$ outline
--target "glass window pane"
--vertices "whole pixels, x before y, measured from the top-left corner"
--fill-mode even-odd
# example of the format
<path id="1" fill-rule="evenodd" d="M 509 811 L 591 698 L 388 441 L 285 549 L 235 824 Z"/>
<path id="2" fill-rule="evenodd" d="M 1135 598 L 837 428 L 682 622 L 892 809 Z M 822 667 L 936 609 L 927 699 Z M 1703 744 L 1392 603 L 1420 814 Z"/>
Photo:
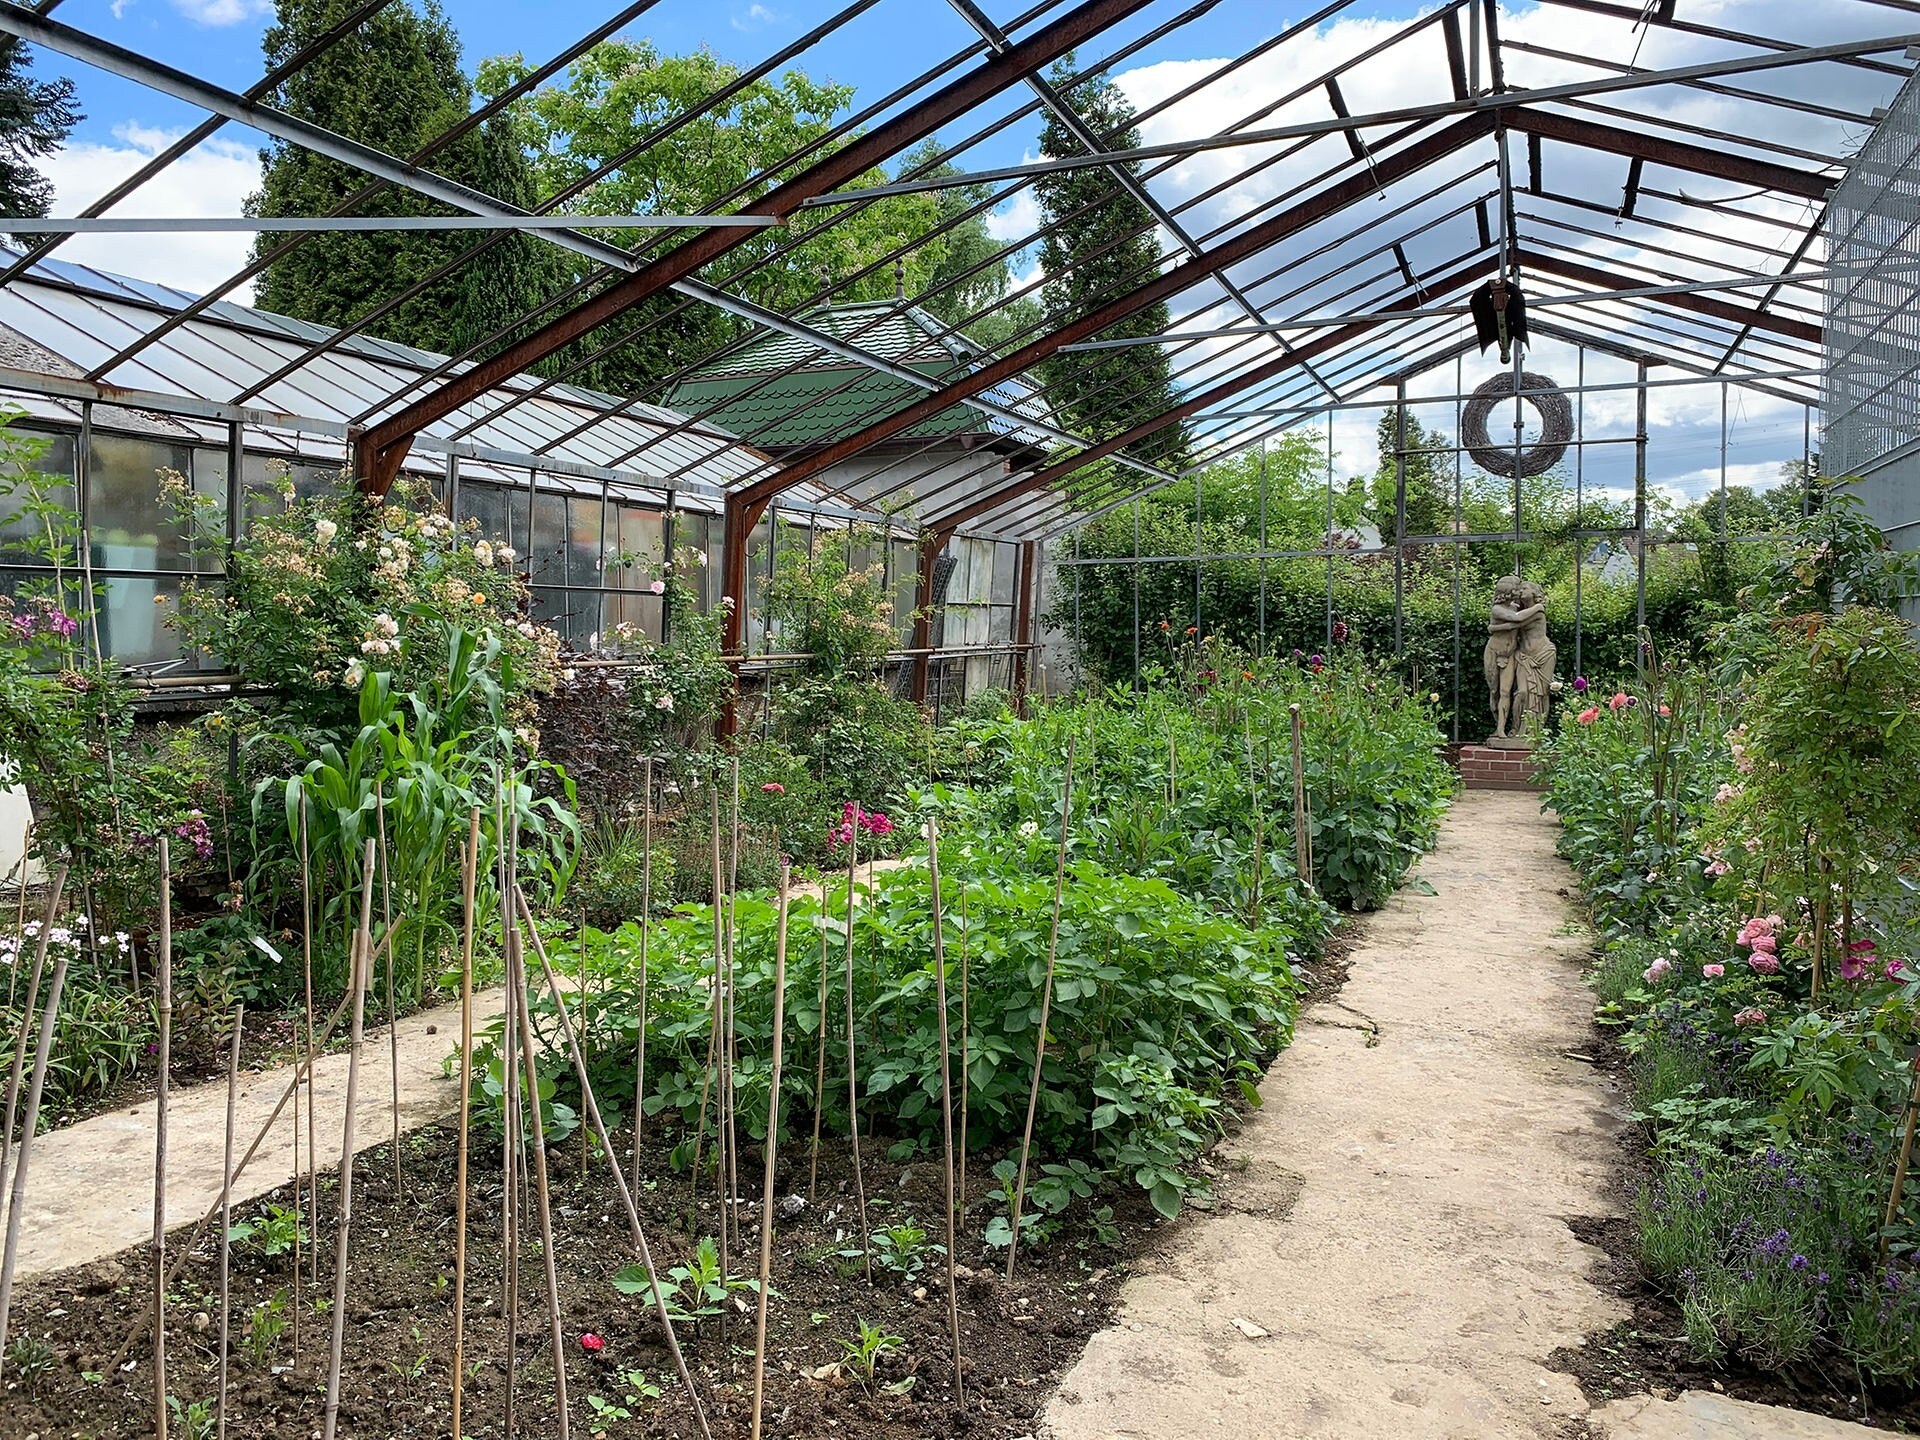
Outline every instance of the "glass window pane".
<path id="1" fill-rule="evenodd" d="M 566 574 L 566 497 L 554 494 L 537 494 L 533 497 L 532 530 L 526 556 L 533 584 L 563 584 Z"/>
<path id="2" fill-rule="evenodd" d="M 618 589 L 645 590 L 658 578 L 664 555 L 664 518 L 659 512 L 637 506 L 621 505 L 618 510 L 617 548 L 610 561 L 616 568 L 606 582 Z"/>
<path id="3" fill-rule="evenodd" d="M 72 483 L 75 436 L 70 433 L 37 433 L 16 428 L 14 434 L 28 439 L 47 442 L 47 449 L 31 468 L 39 473 L 64 478 L 67 483 L 49 487 L 48 498 L 70 508 L 76 503 Z M 17 542 L 38 530 L 37 523 L 22 516 L 20 510 L 26 499 L 23 485 L 20 492 L 10 497 L 0 496 L 0 563 L 31 562 L 32 556 L 18 547 Z M 0 478 L 0 489 L 11 485 L 15 477 Z"/>
<path id="4" fill-rule="evenodd" d="M 1004 605 L 1013 603 L 1018 574 L 1018 547 L 1009 543 L 998 543 L 992 547 L 991 603 Z"/>
<path id="5" fill-rule="evenodd" d="M 458 491 L 459 520 L 473 519 L 479 527 L 478 537 L 495 542 L 506 540 L 509 532 L 509 492 L 496 485 L 463 482 Z"/>
<path id="6" fill-rule="evenodd" d="M 194 460 L 188 447 L 128 437 L 95 434 L 87 481 L 89 520 L 96 568 L 144 571 L 187 569 L 192 561 L 183 525 L 160 499 L 159 473 L 163 468 L 190 474 Z"/>
<path id="7" fill-rule="evenodd" d="M 566 501 L 567 526 L 566 549 L 566 577 L 569 585 L 599 588 L 602 583 L 602 539 L 603 505 L 598 496 L 569 496 Z"/>

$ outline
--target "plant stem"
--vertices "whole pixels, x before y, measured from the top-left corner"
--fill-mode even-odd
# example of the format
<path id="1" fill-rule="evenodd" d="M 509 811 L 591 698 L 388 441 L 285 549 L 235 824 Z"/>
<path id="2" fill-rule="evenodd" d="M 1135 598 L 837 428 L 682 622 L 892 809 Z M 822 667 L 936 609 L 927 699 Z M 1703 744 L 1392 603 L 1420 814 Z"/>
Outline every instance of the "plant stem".
<path id="1" fill-rule="evenodd" d="M 872 1256 L 860 1145 L 860 1127 L 857 1079 L 854 984 L 854 926 L 858 839 L 858 818 L 850 824 L 845 949 L 845 1000 L 847 1031 L 847 1067 L 849 1121 L 857 1203 L 865 1277 L 868 1284 L 872 1284 Z"/>
<path id="2" fill-rule="evenodd" d="M 776 1163 L 782 1071 L 789 902 L 789 869 L 784 856 L 779 861 L 770 1095 L 766 1136 L 761 1225 L 761 1239 L 754 1350 L 754 1393 L 751 1432 L 752 1440 L 761 1440 L 765 1382 L 766 1339 L 775 1216 Z"/>
<path id="3" fill-rule="evenodd" d="M 68 876 L 68 868 L 63 864 L 56 871 L 35 945 L 35 954 L 4 1100 L 4 1129 L 0 1129 L 0 1182 L 7 1176 L 11 1144 L 16 1125 L 20 1086 L 25 1075 L 26 1050 L 31 1029 L 30 1019 L 36 1006 L 54 921 Z M 20 908 L 23 915 L 25 904 L 24 876 Z M 16 930 L 25 929 L 23 921 Z"/>
<path id="4" fill-rule="evenodd" d="M 150 1249 L 155 1288 L 152 1343 L 154 1382 L 155 1430 L 156 1440 L 166 1440 L 168 1429 L 166 1363 L 165 1290 L 168 1279 L 165 1242 L 165 1209 L 172 1010 L 172 934 L 170 854 L 166 835 L 156 837 L 159 872 L 159 930 L 156 983 L 158 1018 L 153 1225 Z"/>
<path id="5" fill-rule="evenodd" d="M 954 1133 L 949 1043 L 948 1006 L 945 965 L 938 825 L 937 818 L 929 818 L 928 827 L 932 945 L 940 1042 L 941 1108 L 946 1236 L 945 1261 L 949 1324 L 953 1354 L 955 1405 L 964 1405 L 963 1361 L 957 1303 Z"/>
<path id="6" fill-rule="evenodd" d="M 1057 952 L 1064 881 L 1064 867 L 1070 827 L 1075 738 L 1069 735 L 1061 804 L 1061 824 L 1050 935 L 1034 1061 L 1013 1206 L 1007 1272 L 1008 1282 L 1014 1277 L 1027 1176 L 1045 1053 Z"/>
<path id="7" fill-rule="evenodd" d="M 460 1101 L 456 1168 L 455 1261 L 451 1440 L 463 1440 L 462 1419 L 465 1349 L 464 1305 L 467 1263 L 468 1165 L 471 1119 L 473 1024 L 473 958 L 478 855 L 481 831 L 481 810 L 475 806 L 470 812 L 469 836 L 462 863 L 463 915 L 461 989 Z"/>
<path id="8" fill-rule="evenodd" d="M 516 929 L 508 934 L 508 985 L 519 1028 L 532 1134 L 530 1147 L 536 1183 L 536 1210 L 550 1326 L 558 1440 L 569 1440 L 570 1428 L 565 1351 L 551 1213 L 548 1170 L 535 1043 L 527 999 L 527 983 L 519 933 Z M 558 1007 L 564 1016 L 564 998 Z"/>
<path id="9" fill-rule="evenodd" d="M 57 956 L 41 1016 L 33 1068 L 28 1085 L 24 1125 L 9 1185 L 4 1256 L 0 1260 L 0 1371 L 4 1368 L 14 1275 L 33 1140 L 37 1127 L 59 1004 L 68 968 L 68 952 L 64 947 Z M 164 1397 L 159 1404 L 164 1415 Z M 50 918 L 42 933 L 52 925 Z"/>
<path id="10" fill-rule="evenodd" d="M 220 1316 L 216 1434 L 219 1440 L 225 1440 L 228 1403 L 231 1321 L 230 1294 L 231 1255 L 231 1207 L 235 1114 L 245 1006 L 241 1004 L 235 1010 L 229 1063 L 225 1118 L 221 1199 L 221 1230 L 218 1249 Z M 296 1208 L 296 1234 L 299 1227 Z"/>
<path id="11" fill-rule="evenodd" d="M 641 1142 L 644 1111 L 648 1014 L 648 944 L 651 914 L 651 861 L 652 837 L 653 757 L 647 756 L 643 766 L 643 847 L 639 963 L 639 1006 L 633 1127 L 632 1190 L 639 1190 Z"/>
<path id="12" fill-rule="evenodd" d="M 568 1025 L 556 977 L 534 925 L 524 897 L 516 888 L 516 897 L 523 920 L 561 1020 L 562 1029 L 581 1089 L 583 1105 L 588 1121 L 600 1139 L 614 1184 L 626 1213 L 635 1250 L 652 1288 L 656 1312 L 663 1326 L 669 1349 L 679 1378 L 687 1394 L 702 1436 L 711 1440 L 711 1432 L 677 1338 L 651 1253 L 639 1220 L 632 1190 L 628 1189 L 614 1155 L 578 1041 Z"/>
<path id="13" fill-rule="evenodd" d="M 323 1440 L 333 1440 L 337 1430 L 346 1310 L 346 1289 L 351 1220 L 358 1078 L 364 1035 L 365 995 L 371 983 L 371 921 L 376 842 L 370 838 L 365 842 L 359 917 L 350 954 L 351 1017 L 349 1058 L 345 1091 L 331 1319 L 332 1323 Z"/>

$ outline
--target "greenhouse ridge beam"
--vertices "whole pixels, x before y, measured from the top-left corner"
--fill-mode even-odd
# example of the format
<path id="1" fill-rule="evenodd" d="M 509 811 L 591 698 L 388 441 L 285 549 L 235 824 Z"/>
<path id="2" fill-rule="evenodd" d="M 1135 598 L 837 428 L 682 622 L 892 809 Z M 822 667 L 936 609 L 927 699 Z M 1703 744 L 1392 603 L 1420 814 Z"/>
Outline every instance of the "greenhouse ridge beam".
<path id="1" fill-rule="evenodd" d="M 949 534 L 1020 496 L 1045 489 L 1074 472 L 1261 383 L 1301 367 L 1301 361 L 1329 352 L 1377 327 L 1403 319 L 1403 311 L 1419 303 L 1418 290 L 1381 310 L 1300 347 L 1294 354 L 1280 356 L 1221 383 L 1074 456 L 1052 463 L 951 513 L 942 515 L 932 524 L 936 530 Z M 1427 293 L 1448 293 L 1479 280 L 1487 271 L 1487 261 L 1478 258 L 1423 287 Z"/>
<path id="2" fill-rule="evenodd" d="M 1436 161 L 1492 134 L 1493 117 L 1471 115 L 1278 212 L 1266 220 L 1161 273 L 1157 277 L 931 394 L 749 486 L 741 493 L 759 500 L 819 473 L 877 443 L 932 418 L 954 404 L 1015 377 L 1079 339 L 1088 338 L 1141 309 L 1189 289 L 1217 271 L 1240 262 Z"/>
<path id="3" fill-rule="evenodd" d="M 372 493 L 384 493 L 414 435 L 515 373 L 519 373 L 741 244 L 749 232 L 716 230 L 701 233 L 405 408 L 370 429 L 355 447 L 356 472 Z M 1150 0 L 1088 0 L 883 124 L 818 161 L 741 209 L 741 213 L 788 217 L 805 200 L 889 158 L 1147 4 Z"/>
<path id="4" fill-rule="evenodd" d="M 1485 94 L 1456 100 L 1229 133 L 1042 160 L 826 194 L 807 200 L 804 208 L 817 208 L 977 184 L 1032 179 L 1043 175 L 1157 159 L 1183 159 L 1220 149 L 1258 145 L 1478 113 L 1511 110 L 1550 102 L 1689 82 L 1715 76 L 1743 74 L 1905 50 L 1920 43 L 1920 33 L 1908 33 L 1818 47 L 1790 47 L 1781 51 L 1653 71 L 1638 71 L 1555 85 Z M 1769 102 L 1772 97 L 1753 95 L 1742 97 Z M 1755 36 L 1748 43 L 1764 43 Z"/>
<path id="5" fill-rule="evenodd" d="M 528 215 L 321 217 L 0 217 L 0 226 L 8 233 L 62 235 L 112 233 L 335 233 L 397 231 L 541 231 L 567 229 L 659 229 L 717 226 L 764 228 L 781 224 L 775 218 L 734 215 L 573 215 Z"/>

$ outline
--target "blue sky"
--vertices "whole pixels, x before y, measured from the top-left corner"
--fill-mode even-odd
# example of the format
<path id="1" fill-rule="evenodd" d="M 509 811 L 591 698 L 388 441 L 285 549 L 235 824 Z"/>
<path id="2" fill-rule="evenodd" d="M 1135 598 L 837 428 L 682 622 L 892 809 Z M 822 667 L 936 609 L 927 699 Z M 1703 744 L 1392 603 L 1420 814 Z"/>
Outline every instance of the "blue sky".
<path id="1" fill-rule="evenodd" d="M 58 19 L 237 90 L 256 80 L 263 66 L 260 41 L 272 8 L 262 0 L 66 0 Z M 196 110 L 136 85 L 47 56 L 38 61 L 42 73 L 73 73 L 88 118 L 49 168 L 59 190 L 56 213 L 73 213 L 200 116 Z M 969 42 L 972 33 L 944 0 L 885 0 L 796 62 L 812 75 L 853 85 L 864 103 Z M 1210 133 L 1340 58 L 1362 54 L 1415 12 L 1412 4 L 1356 7 L 1147 126 L 1149 141 Z M 670 52 L 706 45 L 742 65 L 772 53 L 842 7 L 822 0 L 663 0 L 633 27 Z M 1250 49 L 1308 10 L 1267 0 L 1225 0 L 1205 16 L 1129 57 L 1117 74 L 1137 106 L 1151 105 L 1224 60 Z M 618 8 L 617 0 L 448 0 L 444 8 L 461 36 L 469 69 L 485 56 L 518 50 L 537 62 Z M 236 213 L 257 176 L 257 135 L 230 127 L 121 209 L 159 215 Z M 1676 494 L 1698 495 L 1720 480 L 1720 401 L 1717 386 L 1657 391 L 1651 418 L 1656 482 Z M 1521 6 L 1504 14 L 1508 38 L 1650 67 L 1728 54 L 1662 31 L 1646 36 L 1576 11 Z M 88 237 L 65 246 L 67 256 L 200 291 L 235 268 L 249 245 L 242 236 Z M 1815 44 L 1870 24 L 1874 33 L 1902 28 L 1853 0 L 1689 0 L 1703 20 Z M 1771 483 L 1781 460 L 1800 455 L 1802 407 L 1736 391 L 1728 405 L 1727 474 L 1736 483 Z M 1347 85 L 1349 101 L 1358 111 L 1443 97 L 1444 83 L 1428 55 L 1368 62 Z M 1565 151 L 1551 159 L 1554 184 L 1598 197 L 1619 192 L 1618 163 Z M 1171 169 L 1154 186 L 1169 203 L 1201 193 L 1247 152 L 1218 150 Z M 1282 167 L 1257 185 L 1232 189 L 1192 212 L 1195 228 L 1231 222 L 1238 210 L 1271 200 L 1277 186 L 1305 178 Z M 1374 414 L 1345 410 L 1333 428 L 1343 471 L 1370 467 Z M 1030 118 L 966 156 L 972 167 L 1017 162 L 1032 149 L 1038 122 Z M 1859 139 L 1842 125 L 1806 122 L 1779 136 L 1841 152 Z M 1535 59 L 1509 62 L 1514 84 L 1550 83 L 1584 73 L 1563 63 Z M 1596 485 L 1618 485 L 1631 447 L 1612 445 L 1589 450 Z M 1733 128 L 1716 102 L 1691 91 L 1672 103 L 1695 122 Z M 1630 400 L 1617 393 L 1591 401 L 1589 424 L 1618 427 L 1629 420 Z M 1101 54 L 1182 8 L 1169 0 L 1087 53 Z M 996 228 L 1009 239 L 1034 228 L 1030 196 L 1008 205 Z M 1575 363 L 1568 347 L 1544 344 L 1535 358 L 1568 382 Z M 1819 91 L 1821 71 L 1759 82 Z M 1026 0 L 987 0 L 985 8 L 1003 22 L 1026 6 Z M 1434 238 L 1427 258 L 1438 262 L 1462 247 Z M 1452 366 L 1414 392 L 1451 389 Z M 1357 213 L 1343 220 L 1363 244 L 1367 222 Z M 1847 95 L 1853 109 L 1884 102 L 1884 96 Z M 1427 417 L 1451 430 L 1451 405 Z M 1199 324 L 1219 325 L 1232 318 L 1215 309 Z M 1469 389 L 1485 367 L 1468 364 Z"/>

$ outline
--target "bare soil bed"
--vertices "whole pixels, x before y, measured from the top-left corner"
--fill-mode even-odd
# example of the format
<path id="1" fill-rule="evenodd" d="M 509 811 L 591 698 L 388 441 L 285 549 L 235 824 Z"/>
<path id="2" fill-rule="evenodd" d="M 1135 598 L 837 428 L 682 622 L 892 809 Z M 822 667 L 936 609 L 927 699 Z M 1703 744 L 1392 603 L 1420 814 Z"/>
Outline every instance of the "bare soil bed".
<path id="1" fill-rule="evenodd" d="M 1019 1436 L 1031 1432 L 1050 1381 L 1109 1318 L 1109 1297 L 1128 1257 L 1154 1233 L 1157 1217 L 1134 1193 L 1113 1196 L 1113 1231 L 1100 1236 L 1077 1224 L 1022 1254 L 1016 1282 L 1003 1280 L 1005 1256 L 979 1240 L 997 1184 L 984 1163 L 971 1166 L 968 1226 L 956 1246 L 967 1401 L 955 1406 L 941 1258 L 930 1252 L 919 1275 L 861 1274 L 850 1156 L 839 1141 L 823 1147 L 816 1201 L 777 1223 L 768 1367 L 767 1433 L 795 1437 Z M 390 1148 L 363 1152 L 356 1170 L 340 1434 L 367 1437 L 445 1435 L 450 1413 L 455 1154 L 452 1127 L 433 1127 L 403 1141 L 402 1185 L 396 1194 Z M 605 1433 L 677 1437 L 698 1436 L 650 1305 L 613 1289 L 611 1275 L 634 1258 L 622 1210 L 602 1162 L 582 1176 L 577 1144 L 552 1150 L 553 1206 L 573 1433 L 596 1434 L 592 1399 L 620 1405 L 634 1370 L 663 1390 Z M 46 1372 L 30 1380 L 11 1364 L 0 1404 L 0 1436 L 87 1440 L 150 1433 L 153 1400 L 149 1337 L 133 1346 L 129 1367 L 104 1373 L 151 1289 L 148 1254 L 141 1249 L 34 1282 L 15 1298 L 13 1334 L 43 1339 L 53 1352 Z M 233 1259 L 234 1339 L 227 1433 L 236 1440 L 307 1440 L 323 1426 L 328 1316 L 312 1308 L 331 1289 L 333 1182 L 322 1177 L 320 1285 L 306 1284 L 298 1364 L 288 1329 L 256 1365 L 242 1344 L 248 1313 L 292 1281 L 292 1262 L 236 1247 Z M 501 1435 L 506 1386 L 498 1147 L 476 1145 L 470 1206 L 465 1433 L 476 1438 Z M 218 1292 L 215 1245 L 203 1241 L 169 1293 L 169 1390 L 187 1402 L 216 1392 Z M 678 1328 L 716 1437 L 748 1435 L 752 1384 L 750 1294 L 722 1334 L 715 1319 Z M 528 1218 L 518 1327 L 516 1407 L 520 1434 L 557 1435 L 551 1349 L 540 1260 Z M 647 1139 L 642 1171 L 659 1178 L 639 1195 L 643 1224 L 661 1270 L 687 1261 L 698 1239 L 714 1230 L 715 1198 L 707 1185 L 690 1225 L 688 1178 L 669 1171 L 666 1144 Z M 875 1229 L 910 1219 L 939 1241 L 942 1181 L 938 1162 L 865 1160 L 865 1180 Z M 863 1319 L 902 1339 L 869 1385 L 837 1365 Z M 758 1256 L 758 1149 L 742 1144 L 748 1255 L 729 1257 L 734 1274 L 755 1274 Z M 783 1154 L 777 1194 L 805 1197 L 809 1184 L 805 1141 Z M 247 1216 L 292 1200 L 288 1189 L 235 1213 Z M 596 1354 L 581 1347 L 587 1333 L 605 1341 Z"/>

